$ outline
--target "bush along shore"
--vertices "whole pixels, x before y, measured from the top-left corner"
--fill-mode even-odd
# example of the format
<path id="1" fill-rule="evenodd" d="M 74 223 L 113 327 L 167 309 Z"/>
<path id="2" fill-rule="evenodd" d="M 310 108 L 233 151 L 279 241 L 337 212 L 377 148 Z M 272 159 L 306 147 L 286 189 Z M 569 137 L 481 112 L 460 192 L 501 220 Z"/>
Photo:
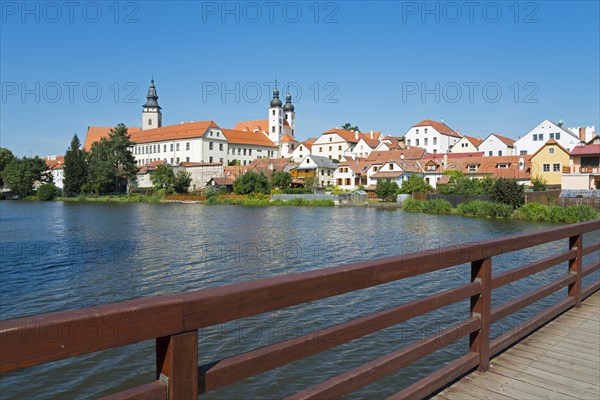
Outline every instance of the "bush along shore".
<path id="1" fill-rule="evenodd" d="M 556 206 L 548 206 L 537 203 L 530 203 L 514 209 L 511 205 L 507 204 L 476 200 L 459 204 L 455 209 L 451 205 L 448 201 L 439 199 L 433 200 L 418 200 L 408 199 L 403 203 L 402 210 L 409 212 L 416 212 L 432 214 L 452 214 L 464 216 L 482 217 L 489 218 L 507 218 L 519 220 L 526 220 L 563 223 L 576 223 L 600 218 L 600 213 L 590 206 L 586 205 L 581 205 L 564 207 Z"/>
<path id="2" fill-rule="evenodd" d="M 300 198 L 296 198 L 289 200 L 270 200 L 269 196 L 257 194 L 259 195 L 249 195 L 244 198 L 232 198 L 217 196 L 209 196 L 202 204 L 214 205 L 223 204 L 249 206 L 270 206 L 268 205 L 277 206 L 334 206 L 334 202 L 331 200 L 311 200 Z"/>

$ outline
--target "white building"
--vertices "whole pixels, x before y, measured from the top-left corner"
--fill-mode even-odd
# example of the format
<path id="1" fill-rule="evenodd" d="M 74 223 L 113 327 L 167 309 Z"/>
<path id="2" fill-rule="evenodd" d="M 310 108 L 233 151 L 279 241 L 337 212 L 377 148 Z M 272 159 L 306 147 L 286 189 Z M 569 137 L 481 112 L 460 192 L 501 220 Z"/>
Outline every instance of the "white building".
<path id="1" fill-rule="evenodd" d="M 308 155 L 312 154 L 311 153 L 312 146 L 317 139 L 313 138 L 312 138 L 298 144 L 290 156 L 293 160 L 301 160 Z"/>
<path id="2" fill-rule="evenodd" d="M 329 158 L 321 156 L 308 155 L 296 166 L 289 170 L 294 178 L 303 178 L 314 177 L 318 186 L 325 187 L 330 185 L 334 185 L 334 181 L 333 174 L 337 168 L 337 164 L 333 163 Z"/>
<path id="3" fill-rule="evenodd" d="M 479 152 L 478 147 L 482 144 L 483 140 L 470 136 L 464 135 L 461 139 L 452 146 L 449 153 L 468 153 Z"/>
<path id="4" fill-rule="evenodd" d="M 429 153 L 446 153 L 463 137 L 443 123 L 431 120 L 423 120 L 409 129 L 405 135 L 405 142 L 407 147 L 415 146 L 424 148 Z"/>
<path id="5" fill-rule="evenodd" d="M 52 177 L 54 185 L 59 189 L 63 189 L 64 185 L 64 169 L 63 171 L 64 163 L 64 156 L 49 155 L 48 157 L 44 159 L 48 168 L 51 172 Z"/>
<path id="6" fill-rule="evenodd" d="M 344 155 L 345 159 L 352 158 L 365 158 L 369 156 L 371 152 L 378 148 L 381 141 L 375 138 L 381 137 L 381 132 L 374 133 L 372 130 L 369 134 L 362 134 L 358 142 L 348 151 Z M 366 135 L 369 137 L 364 137 Z"/>
<path id="7" fill-rule="evenodd" d="M 338 186 L 344 190 L 354 190 L 361 186 L 365 187 L 368 185 L 367 178 L 367 171 L 371 164 L 363 158 L 358 158 L 356 159 L 349 159 L 338 164 L 338 168 L 334 172 L 333 176 L 336 186 Z"/>
<path id="8" fill-rule="evenodd" d="M 345 155 L 351 155 L 359 150 L 354 151 L 361 138 L 367 141 L 374 140 L 379 140 L 381 132 L 367 133 L 361 133 L 358 131 L 353 131 L 337 128 L 333 128 L 321 134 L 313 144 L 311 150 L 311 154 L 324 157 L 331 159 L 342 160 Z M 371 153 L 372 148 L 367 152 Z M 366 147 L 363 152 L 367 151 Z M 366 146 L 371 146 L 366 144 Z"/>
<path id="9" fill-rule="evenodd" d="M 538 151 L 549 139 L 554 139 L 563 147 L 570 151 L 579 143 L 583 141 L 577 134 L 568 129 L 563 126 L 562 121 L 556 124 L 546 119 L 521 138 L 515 142 L 516 151 L 520 155 L 532 155 Z"/>
<path id="10" fill-rule="evenodd" d="M 239 161 L 240 165 L 249 165 L 254 159 L 269 158 L 274 158 L 278 157 L 278 146 L 271 141 L 267 136 L 259 132 L 252 132 L 229 129 L 221 129 L 228 143 L 227 163 L 234 160 Z"/>
<path id="11" fill-rule="evenodd" d="M 478 146 L 478 151 L 484 153 L 484 156 L 504 156 L 515 155 L 515 140 L 507 137 L 492 133 Z"/>

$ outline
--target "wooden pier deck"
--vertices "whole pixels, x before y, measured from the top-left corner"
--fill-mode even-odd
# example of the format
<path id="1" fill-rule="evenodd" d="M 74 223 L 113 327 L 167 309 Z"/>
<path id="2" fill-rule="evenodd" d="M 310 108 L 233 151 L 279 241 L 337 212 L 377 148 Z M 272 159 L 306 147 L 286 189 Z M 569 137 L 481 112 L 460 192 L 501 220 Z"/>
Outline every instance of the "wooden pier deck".
<path id="1" fill-rule="evenodd" d="M 600 399 L 600 292 L 596 292 L 582 303 L 582 307 L 572 309 L 546 325 L 533 334 L 492 360 L 488 371 L 471 373 L 433 397 L 438 400 L 509 399 Z"/>

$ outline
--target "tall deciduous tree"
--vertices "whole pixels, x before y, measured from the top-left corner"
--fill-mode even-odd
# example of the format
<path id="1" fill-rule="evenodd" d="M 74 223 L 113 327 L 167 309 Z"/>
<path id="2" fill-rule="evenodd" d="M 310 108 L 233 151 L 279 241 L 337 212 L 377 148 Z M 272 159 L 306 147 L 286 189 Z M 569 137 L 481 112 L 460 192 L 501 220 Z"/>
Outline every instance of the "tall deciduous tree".
<path id="1" fill-rule="evenodd" d="M 384 201 L 392 201 L 396 196 L 399 192 L 399 188 L 396 182 L 389 179 L 378 179 L 376 184 L 375 193 L 378 197 Z"/>
<path id="2" fill-rule="evenodd" d="M 4 187 L 4 172 L 9 163 L 15 159 L 14 155 L 13 154 L 9 149 L 5 148 L 0 148 L 0 187 Z"/>
<path id="3" fill-rule="evenodd" d="M 66 195 L 79 194 L 81 190 L 82 185 L 88 181 L 88 174 L 86 160 L 86 154 L 81 148 L 81 143 L 77 135 L 74 133 L 69 149 L 67 149 L 64 159 L 64 164 L 63 168 L 64 174 L 64 186 L 63 190 Z"/>
<path id="4" fill-rule="evenodd" d="M 119 192 L 123 191 L 124 187 L 123 183 L 135 181 L 137 169 L 134 157 L 130 149 L 135 143 L 130 140 L 130 136 L 127 131 L 127 127 L 123 124 L 120 124 L 109 132 L 108 138 L 104 138 L 93 144 L 88 159 L 89 176 L 93 190 L 98 193 Z"/>
<path id="5" fill-rule="evenodd" d="M 157 166 L 155 170 L 151 173 L 150 179 L 152 184 L 157 189 L 172 188 L 175 178 L 173 171 L 171 166 L 166 164 L 162 164 Z"/>
<path id="6" fill-rule="evenodd" d="M 33 191 L 33 187 L 35 179 L 35 172 L 33 171 L 32 164 L 28 158 L 19 159 L 15 158 L 7 165 L 4 171 L 5 184 L 15 193 L 23 197 L 30 195 Z"/>

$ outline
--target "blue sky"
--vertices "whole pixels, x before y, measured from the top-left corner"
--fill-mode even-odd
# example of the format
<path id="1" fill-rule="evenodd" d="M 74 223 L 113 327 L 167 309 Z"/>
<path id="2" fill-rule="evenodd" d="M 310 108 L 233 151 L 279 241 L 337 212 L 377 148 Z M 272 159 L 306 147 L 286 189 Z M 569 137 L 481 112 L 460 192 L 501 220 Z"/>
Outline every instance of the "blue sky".
<path id="1" fill-rule="evenodd" d="M 289 86 L 297 109 L 297 136 L 302 140 L 349 121 L 364 130 L 382 130 L 385 134 L 402 135 L 420 119 L 441 119 L 460 133 L 484 137 L 493 131 L 517 139 L 546 118 L 557 121 L 561 116 L 567 126 L 600 125 L 599 1 L 474 2 L 471 7 L 460 2 L 361 2 L 357 1 L 293 2 L 163 2 L 157 1 L 99 2 L 77 2 L 70 8 L 62 2 L 2 2 L 0 45 L 1 113 L 0 117 L 1 145 L 20 155 L 63 154 L 74 132 L 83 140 L 88 126 L 140 125 L 142 108 L 150 79 L 154 75 L 165 124 L 212 119 L 223 127 L 232 127 L 238 120 L 266 118 L 273 79 Z"/>

